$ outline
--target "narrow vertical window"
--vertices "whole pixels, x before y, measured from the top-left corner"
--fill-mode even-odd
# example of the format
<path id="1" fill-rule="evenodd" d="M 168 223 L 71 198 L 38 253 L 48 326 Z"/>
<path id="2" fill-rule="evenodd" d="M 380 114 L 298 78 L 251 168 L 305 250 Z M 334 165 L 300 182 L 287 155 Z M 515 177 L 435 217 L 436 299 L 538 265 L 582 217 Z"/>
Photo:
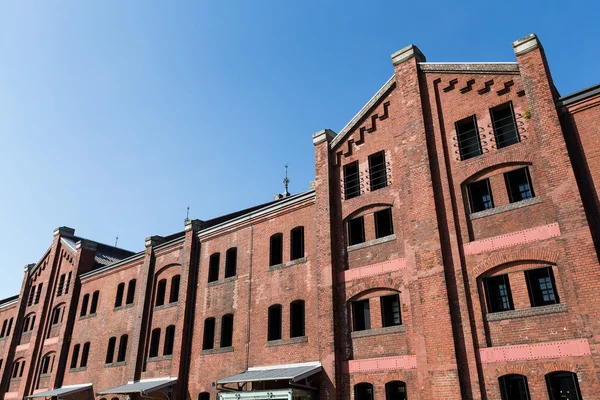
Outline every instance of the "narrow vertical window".
<path id="1" fill-rule="evenodd" d="M 65 274 L 61 274 L 59 280 L 59 282 L 57 290 L 57 297 L 62 295 L 63 293 L 64 286 L 65 282 Z"/>
<path id="2" fill-rule="evenodd" d="M 80 313 L 80 317 L 87 315 L 87 312 L 89 300 L 89 294 L 85 294 L 83 297 L 81 307 Z"/>
<path id="3" fill-rule="evenodd" d="M 391 208 L 386 208 L 388 209 L 381 210 L 374 213 L 375 226 L 375 230 L 376 238 L 380 238 L 388 236 L 394 234 L 393 227 L 392 216 L 392 212 Z"/>
<path id="4" fill-rule="evenodd" d="M 116 337 L 111 337 L 108 342 L 108 344 L 105 362 L 106 364 L 110 364 L 113 363 L 114 359 L 114 354 L 116 343 Z"/>
<path id="5" fill-rule="evenodd" d="M 99 299 L 99 291 L 95 291 L 92 296 L 92 298 L 90 308 L 90 314 L 94 314 L 97 312 L 97 308 Z"/>
<path id="6" fill-rule="evenodd" d="M 277 304 L 269 307 L 268 312 L 268 341 L 279 340 L 282 338 L 282 306 Z"/>
<path id="7" fill-rule="evenodd" d="M 35 291 L 36 287 L 34 286 L 33 285 L 30 289 L 27 306 L 31 306 L 33 303 L 35 295 Z"/>
<path id="8" fill-rule="evenodd" d="M 383 296 L 380 298 L 382 319 L 382 327 L 386 327 L 395 326 L 401 325 L 401 317 L 399 295 L 395 294 L 393 295 Z"/>
<path id="9" fill-rule="evenodd" d="M 354 331 L 360 331 L 367 330 L 371 329 L 370 316 L 370 312 L 369 299 L 363 300 L 352 302 L 353 324 Z"/>
<path id="10" fill-rule="evenodd" d="M 388 186 L 387 177 L 387 169 L 385 155 L 385 151 L 380 151 L 380 152 L 370 155 L 368 159 L 369 163 L 369 170 L 370 190 L 374 191 Z"/>
<path id="11" fill-rule="evenodd" d="M 42 363 L 42 367 L 41 374 L 48 374 L 52 373 L 53 367 L 54 358 L 54 354 L 48 354 L 43 358 Z"/>
<path id="12" fill-rule="evenodd" d="M 2 328 L 0 333 L 0 337 L 2 338 L 5 337 L 6 331 L 8 321 L 6 318 L 3 322 Z"/>
<path id="13" fill-rule="evenodd" d="M 180 275 L 176 275 L 172 277 L 171 282 L 169 301 L 169 303 L 173 303 L 178 302 L 179 297 L 180 283 Z"/>
<path id="14" fill-rule="evenodd" d="M 126 359 L 127 348 L 128 342 L 128 335 L 123 335 L 120 337 L 118 354 L 117 358 L 117 362 L 124 362 Z"/>
<path id="15" fill-rule="evenodd" d="M 270 266 L 281 264 L 283 261 L 283 234 L 277 233 L 270 237 Z"/>
<path id="16" fill-rule="evenodd" d="M 469 197 L 471 212 L 473 213 L 489 209 L 494 208 L 493 200 L 489 183 L 489 179 L 484 179 L 467 185 L 467 188 Z"/>
<path id="17" fill-rule="evenodd" d="M 535 196 L 531 182 L 529 171 L 530 170 L 526 167 L 507 172 L 504 175 L 505 181 L 509 196 L 510 203 L 513 203 L 531 198 Z"/>
<path id="18" fill-rule="evenodd" d="M 488 312 L 498 312 L 512 310 L 513 308 L 513 304 L 508 275 L 502 275 L 494 277 L 485 278 L 484 283 L 486 294 L 486 299 L 488 308 Z"/>
<path id="19" fill-rule="evenodd" d="M 38 304 L 40 299 L 43 286 L 43 282 L 41 282 L 37 287 L 34 304 Z"/>
<path id="20" fill-rule="evenodd" d="M 13 323 L 13 319 L 15 319 L 11 317 L 9 321 L 7 331 L 6 336 L 8 336 L 11 334 L 11 330 Z"/>
<path id="21" fill-rule="evenodd" d="M 548 392 L 550 400 L 582 400 L 581 392 L 579 387 L 577 375 L 575 373 L 564 371 L 558 371 L 546 375 L 546 380 Z"/>
<path id="22" fill-rule="evenodd" d="M 156 328 L 152 330 L 151 335 L 150 348 L 149 353 L 149 357 L 157 357 L 159 353 L 159 348 L 161 332 L 160 328 Z"/>
<path id="23" fill-rule="evenodd" d="M 165 356 L 174 354 L 173 353 L 174 344 L 175 332 L 175 325 L 171 325 L 166 328 L 165 333 L 165 338 L 164 342 L 163 355 Z"/>
<path id="24" fill-rule="evenodd" d="M 207 318 L 204 323 L 203 345 L 202 348 L 204 350 L 209 350 L 214 348 L 215 321 L 215 318 Z"/>
<path id="25" fill-rule="evenodd" d="M 62 317 L 63 315 L 62 310 L 63 312 L 63 307 L 61 306 L 55 307 L 52 313 L 52 325 L 56 325 L 62 322 Z"/>
<path id="26" fill-rule="evenodd" d="M 133 304 L 135 295 L 136 283 L 136 279 L 131 279 L 128 284 L 128 287 L 126 300 L 126 304 Z"/>
<path id="27" fill-rule="evenodd" d="M 115 308 L 122 306 L 123 302 L 124 289 L 125 285 L 122 281 L 117 287 L 117 290 L 115 302 Z"/>
<path id="28" fill-rule="evenodd" d="M 362 243 L 365 241 L 364 224 L 364 216 L 359 217 L 348 220 L 347 224 L 348 230 L 348 236 L 349 246 Z"/>
<path id="29" fill-rule="evenodd" d="M 72 275 L 72 271 L 68 272 L 68 273 L 65 285 L 64 292 L 66 294 L 68 294 L 70 287 Z"/>
<path id="30" fill-rule="evenodd" d="M 386 383 L 385 387 L 386 393 L 386 400 L 407 400 L 407 396 L 406 385 L 403 381 L 393 381 Z"/>
<path id="31" fill-rule="evenodd" d="M 304 247 L 304 226 L 298 226 L 291 230 L 290 235 L 290 260 L 294 260 L 298 259 L 303 258 L 305 254 Z"/>
<path id="32" fill-rule="evenodd" d="M 499 378 L 500 388 L 501 392 L 502 400 L 530 400 L 530 396 L 529 392 L 527 379 L 525 376 L 517 374 L 513 374 L 509 375 L 506 375 Z"/>
<path id="33" fill-rule="evenodd" d="M 526 279 L 529 291 L 530 302 L 532 307 L 550 305 L 559 303 L 559 299 L 556 290 L 556 285 L 553 272 L 551 267 L 547 267 L 526 271 L 525 272 Z"/>
<path id="34" fill-rule="evenodd" d="M 359 165 L 357 160 L 344 166 L 343 170 L 344 178 L 344 195 L 346 200 L 356 197 L 360 195 L 360 182 Z"/>
<path id="35" fill-rule="evenodd" d="M 459 150 L 461 160 L 466 160 L 478 156 L 482 154 L 482 149 L 475 115 L 456 122 L 455 124 L 457 135 L 457 139 Z"/>
<path id="36" fill-rule="evenodd" d="M 78 359 L 80 350 L 80 346 L 81 345 L 78 344 L 74 345 L 73 350 L 70 366 L 71 369 L 77 368 Z"/>
<path id="37" fill-rule="evenodd" d="M 80 366 L 82 368 L 87 366 L 88 359 L 89 355 L 90 346 L 90 342 L 86 342 L 83 347 Z"/>
<path id="38" fill-rule="evenodd" d="M 220 253 L 215 253 L 210 256 L 209 261 L 209 267 L 208 282 L 213 282 L 218 280 L 219 276 L 219 275 Z"/>
<path id="39" fill-rule="evenodd" d="M 233 314 L 227 314 L 222 317 L 221 322 L 221 327 L 220 346 L 221 348 L 228 347 L 232 346 L 233 332 Z"/>
<path id="40" fill-rule="evenodd" d="M 496 145 L 497 150 L 498 149 L 509 146 L 516 143 L 520 142 L 520 138 L 512 105 L 512 102 L 509 102 L 490 109 L 490 112 Z"/>
<path id="41" fill-rule="evenodd" d="M 228 249 L 226 253 L 225 272 L 225 278 L 232 277 L 237 275 L 237 249 L 238 248 L 235 247 Z"/>
<path id="42" fill-rule="evenodd" d="M 373 394 L 373 385 L 368 383 L 359 383 L 354 386 L 354 399 L 357 400 L 372 400 L 374 399 Z"/>
<path id="43" fill-rule="evenodd" d="M 305 336 L 305 302 L 302 300 L 296 300 L 290 304 L 290 337 L 301 337 Z"/>
<path id="44" fill-rule="evenodd" d="M 155 306 L 160 306 L 164 305 L 166 289 L 166 285 L 167 283 L 166 279 L 161 279 L 157 284 L 156 297 Z"/>

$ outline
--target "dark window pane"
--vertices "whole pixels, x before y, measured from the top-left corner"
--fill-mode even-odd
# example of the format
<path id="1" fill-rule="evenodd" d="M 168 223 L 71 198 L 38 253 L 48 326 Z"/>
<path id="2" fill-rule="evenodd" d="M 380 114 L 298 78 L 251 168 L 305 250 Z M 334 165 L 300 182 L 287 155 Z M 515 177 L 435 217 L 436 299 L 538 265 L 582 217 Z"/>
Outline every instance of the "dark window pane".
<path id="1" fill-rule="evenodd" d="M 203 345 L 202 349 L 205 350 L 213 349 L 214 347 L 215 320 L 214 318 L 209 318 L 205 320 L 204 329 L 203 341 Z"/>
<path id="2" fill-rule="evenodd" d="M 57 291 L 57 297 L 62 295 L 65 282 L 65 274 L 62 274 L 60 277 L 58 286 Z"/>
<path id="3" fill-rule="evenodd" d="M 530 296 L 531 306 L 534 307 L 555 304 L 559 303 L 558 295 L 556 291 L 556 287 L 553 272 L 551 267 L 546 267 L 525 272 L 527 282 Z"/>
<path id="4" fill-rule="evenodd" d="M 155 306 L 160 306 L 164 305 L 166 290 L 166 286 L 167 282 L 166 279 L 162 279 L 158 282 L 157 286 L 156 297 Z"/>
<path id="5" fill-rule="evenodd" d="M 511 102 L 492 108 L 490 111 L 494 131 L 496 146 L 499 149 L 519 142 L 520 138 Z"/>
<path id="6" fill-rule="evenodd" d="M 136 285 L 136 279 L 129 280 L 128 287 L 126 300 L 126 304 L 132 304 L 134 301 Z"/>
<path id="7" fill-rule="evenodd" d="M 200 393 L 198 397 L 198 400 L 210 400 L 210 393 L 206 392 L 202 392 L 204 393 Z"/>
<path id="8" fill-rule="evenodd" d="M 106 358 L 105 360 L 106 364 L 109 364 L 113 362 L 114 358 L 114 353 L 116 342 L 116 337 L 111 337 L 109 340 L 107 350 Z"/>
<path id="9" fill-rule="evenodd" d="M 92 296 L 92 299 L 90 307 L 90 314 L 94 314 L 97 312 L 97 308 L 99 299 L 99 291 L 95 291 Z"/>
<path id="10" fill-rule="evenodd" d="M 305 335 L 305 304 L 303 300 L 298 300 L 291 303 L 290 308 L 290 337 L 301 337 Z"/>
<path id="11" fill-rule="evenodd" d="M 366 300 L 356 301 L 352 303 L 353 321 L 354 331 L 359 331 L 371 329 L 370 322 L 370 316 L 369 299 Z"/>
<path id="12" fill-rule="evenodd" d="M 391 235 L 394 233 L 393 228 L 392 216 L 392 212 L 391 207 L 374 213 L 375 227 L 376 238 L 379 238 Z"/>
<path id="13" fill-rule="evenodd" d="M 401 317 L 400 308 L 399 295 L 394 295 L 382 296 L 381 299 L 382 327 L 385 327 L 401 325 Z"/>
<path id="14" fill-rule="evenodd" d="M 161 332 L 160 328 L 156 328 L 152 330 L 151 335 L 151 340 L 150 344 L 149 357 L 156 357 L 158 356 L 160 340 Z"/>
<path id="15" fill-rule="evenodd" d="M 233 314 L 227 314 L 222 317 L 221 326 L 220 348 L 227 347 L 232 346 L 233 326 Z"/>
<path id="16" fill-rule="evenodd" d="M 359 167 L 358 160 L 349 164 L 345 165 L 343 170 L 344 176 L 344 195 L 346 200 L 356 197 L 360 195 L 360 180 Z"/>
<path id="17" fill-rule="evenodd" d="M 67 278 L 65 285 L 64 292 L 66 294 L 68 294 L 70 286 L 72 276 L 72 272 L 69 272 Z"/>
<path id="18" fill-rule="evenodd" d="M 407 396 L 406 385 L 404 382 L 398 381 L 392 381 L 385 384 L 386 394 L 386 400 L 407 400 Z"/>
<path id="19" fill-rule="evenodd" d="M 70 368 L 76 368 L 77 366 L 80 348 L 80 346 L 81 345 L 77 344 L 73 347 L 73 352 L 71 360 Z"/>
<path id="20" fill-rule="evenodd" d="M 90 343 L 88 342 L 86 342 L 83 347 L 81 359 L 80 367 L 86 367 L 87 365 L 89 354 L 90 347 Z"/>
<path id="21" fill-rule="evenodd" d="M 281 305 L 274 305 L 269 307 L 268 312 L 268 339 L 269 341 L 281 339 L 282 335 L 282 310 Z"/>
<path id="22" fill-rule="evenodd" d="M 484 179 L 479 181 L 472 183 L 467 186 L 469 197 L 471 209 L 473 213 L 490 209 L 494 207 L 493 200 L 489 183 L 489 179 Z"/>
<path id="23" fill-rule="evenodd" d="M 120 283 L 117 288 L 117 292 L 115 302 L 115 308 L 121 306 L 123 301 L 123 296 L 125 284 L 124 283 Z"/>
<path id="24" fill-rule="evenodd" d="M 304 257 L 304 227 L 300 226 L 295 228 L 291 231 L 290 238 L 290 260 L 295 260 Z"/>
<path id="25" fill-rule="evenodd" d="M 225 278 L 232 277 L 237 275 L 237 248 L 234 247 L 227 250 L 226 254 L 225 271 Z"/>
<path id="26" fill-rule="evenodd" d="M 507 274 L 494 277 L 486 278 L 485 277 L 484 282 L 486 293 L 486 297 L 488 308 L 488 312 L 498 312 L 512 310 L 513 308 L 512 297 Z"/>
<path id="27" fill-rule="evenodd" d="M 504 176 L 509 195 L 510 202 L 512 203 L 534 197 L 534 194 L 528 169 L 527 167 L 505 173 Z"/>
<path id="28" fill-rule="evenodd" d="M 119 345 L 119 349 L 118 353 L 117 362 L 121 362 L 125 361 L 126 357 L 127 348 L 128 340 L 128 335 L 122 335 L 120 339 Z"/>
<path id="29" fill-rule="evenodd" d="M 87 294 L 83 296 L 83 298 L 80 312 L 80 316 L 85 316 L 87 313 L 88 304 L 89 300 L 89 294 Z"/>
<path id="30" fill-rule="evenodd" d="M 373 191 L 386 187 L 388 185 L 387 178 L 387 169 L 385 155 L 384 150 L 369 156 L 369 170 L 370 190 Z"/>
<path id="31" fill-rule="evenodd" d="M 570 372 L 556 372 L 547 375 L 546 378 L 548 391 L 550 400 L 580 400 L 582 399 L 578 382 L 577 375 Z"/>
<path id="32" fill-rule="evenodd" d="M 284 261 L 282 260 L 283 254 L 283 236 L 280 232 L 271 236 L 270 241 L 270 266 L 281 264 Z"/>
<path id="33" fill-rule="evenodd" d="M 169 301 L 171 303 L 179 302 L 178 301 L 179 297 L 180 281 L 180 275 L 176 275 L 172 277 L 171 282 Z"/>
<path id="34" fill-rule="evenodd" d="M 466 160 L 482 154 L 482 151 L 479 134 L 475 116 L 471 116 L 460 121 L 456 122 L 457 139 L 459 150 L 461 160 Z"/>
<path id="35" fill-rule="evenodd" d="M 348 230 L 349 246 L 365 242 L 364 231 L 364 217 L 362 216 L 357 218 L 352 219 L 347 222 L 348 226 Z"/>
<path id="36" fill-rule="evenodd" d="M 504 400 L 530 400 L 527 380 L 524 375 L 514 375 L 507 375 L 499 378 L 502 398 Z"/>
<path id="37" fill-rule="evenodd" d="M 372 385 L 368 383 L 359 383 L 354 386 L 354 396 L 355 400 L 372 400 L 374 399 L 373 394 L 373 385 Z"/>
<path id="38" fill-rule="evenodd" d="M 40 299 L 41 294 L 43 286 L 43 283 L 40 283 L 37 287 L 34 304 L 38 304 L 38 303 Z"/>
<path id="39" fill-rule="evenodd" d="M 209 269 L 208 282 L 213 282 L 218 280 L 219 276 L 219 275 L 220 253 L 215 253 L 210 256 L 209 263 Z"/>
<path id="40" fill-rule="evenodd" d="M 171 325 L 166 328 L 165 335 L 165 340 L 164 344 L 163 355 L 172 355 L 173 353 L 174 342 L 175 332 L 175 325 Z"/>

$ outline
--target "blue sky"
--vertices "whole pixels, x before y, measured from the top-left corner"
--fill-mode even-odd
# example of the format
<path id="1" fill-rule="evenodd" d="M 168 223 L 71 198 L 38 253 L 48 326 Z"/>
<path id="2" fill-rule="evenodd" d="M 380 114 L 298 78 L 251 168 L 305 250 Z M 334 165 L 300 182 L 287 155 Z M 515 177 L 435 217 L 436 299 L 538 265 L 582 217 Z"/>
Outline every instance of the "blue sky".
<path id="1" fill-rule="evenodd" d="M 511 42 L 535 31 L 545 47 L 558 91 L 563 95 L 600 82 L 598 4 L 569 1 L 455 2 L 274 1 L 74 1 L 0 1 L 0 298 L 19 293 L 25 264 L 38 261 L 52 241 L 53 228 L 64 225 L 74 227 L 77 235 L 112 244 L 118 234 L 120 247 L 141 251 L 146 236 L 165 235 L 182 230 L 187 205 L 192 218 L 205 219 L 271 200 L 274 193 L 282 191 L 283 165 L 289 163 L 292 193 L 306 190 L 314 175 L 312 133 L 327 127 L 338 132 L 393 73 L 389 54 L 411 43 L 418 45 L 429 61 L 514 61 Z"/>

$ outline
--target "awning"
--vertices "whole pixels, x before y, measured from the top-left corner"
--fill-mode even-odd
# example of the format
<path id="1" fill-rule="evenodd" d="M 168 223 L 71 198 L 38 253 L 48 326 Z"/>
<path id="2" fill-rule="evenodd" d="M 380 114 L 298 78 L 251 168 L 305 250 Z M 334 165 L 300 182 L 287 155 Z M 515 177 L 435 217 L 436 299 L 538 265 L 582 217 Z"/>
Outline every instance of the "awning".
<path id="1" fill-rule="evenodd" d="M 144 395 L 161 390 L 174 384 L 177 382 L 177 378 L 160 378 L 156 379 L 151 379 L 134 382 L 130 382 L 124 385 L 113 388 L 97 393 L 97 395 L 114 394 L 124 394 L 137 393 Z"/>
<path id="2" fill-rule="evenodd" d="M 239 383 L 252 382 L 282 380 L 288 380 L 294 382 L 304 379 L 321 371 L 322 367 L 320 362 L 313 362 L 309 363 L 291 364 L 250 368 L 245 372 L 226 378 L 217 381 L 217 384 Z"/>
<path id="3" fill-rule="evenodd" d="M 26 396 L 26 398 L 54 397 L 53 396 L 59 397 L 84 391 L 92 388 L 92 383 L 87 383 L 85 384 L 81 384 L 65 386 L 55 389 L 49 391 L 41 392 Z"/>

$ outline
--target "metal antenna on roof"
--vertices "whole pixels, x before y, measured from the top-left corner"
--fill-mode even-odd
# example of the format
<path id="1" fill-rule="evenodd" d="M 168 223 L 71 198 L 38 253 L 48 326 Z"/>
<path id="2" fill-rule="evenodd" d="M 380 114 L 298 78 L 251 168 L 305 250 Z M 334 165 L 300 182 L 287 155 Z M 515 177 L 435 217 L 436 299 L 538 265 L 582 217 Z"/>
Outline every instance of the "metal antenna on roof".
<path id="1" fill-rule="evenodd" d="M 286 197 L 290 196 L 290 194 L 288 191 L 288 186 L 290 181 L 288 177 L 288 164 L 285 164 L 285 171 L 286 169 L 285 177 L 283 180 L 285 190 L 284 191 L 283 196 Z"/>
<path id="2" fill-rule="evenodd" d="M 119 236 L 118 238 L 118 234 L 115 239 L 115 247 L 117 247 Z"/>
<path id="3" fill-rule="evenodd" d="M 189 212 L 190 208 L 191 207 L 187 206 L 186 218 L 185 218 L 184 222 L 188 222 L 189 220 Z"/>

